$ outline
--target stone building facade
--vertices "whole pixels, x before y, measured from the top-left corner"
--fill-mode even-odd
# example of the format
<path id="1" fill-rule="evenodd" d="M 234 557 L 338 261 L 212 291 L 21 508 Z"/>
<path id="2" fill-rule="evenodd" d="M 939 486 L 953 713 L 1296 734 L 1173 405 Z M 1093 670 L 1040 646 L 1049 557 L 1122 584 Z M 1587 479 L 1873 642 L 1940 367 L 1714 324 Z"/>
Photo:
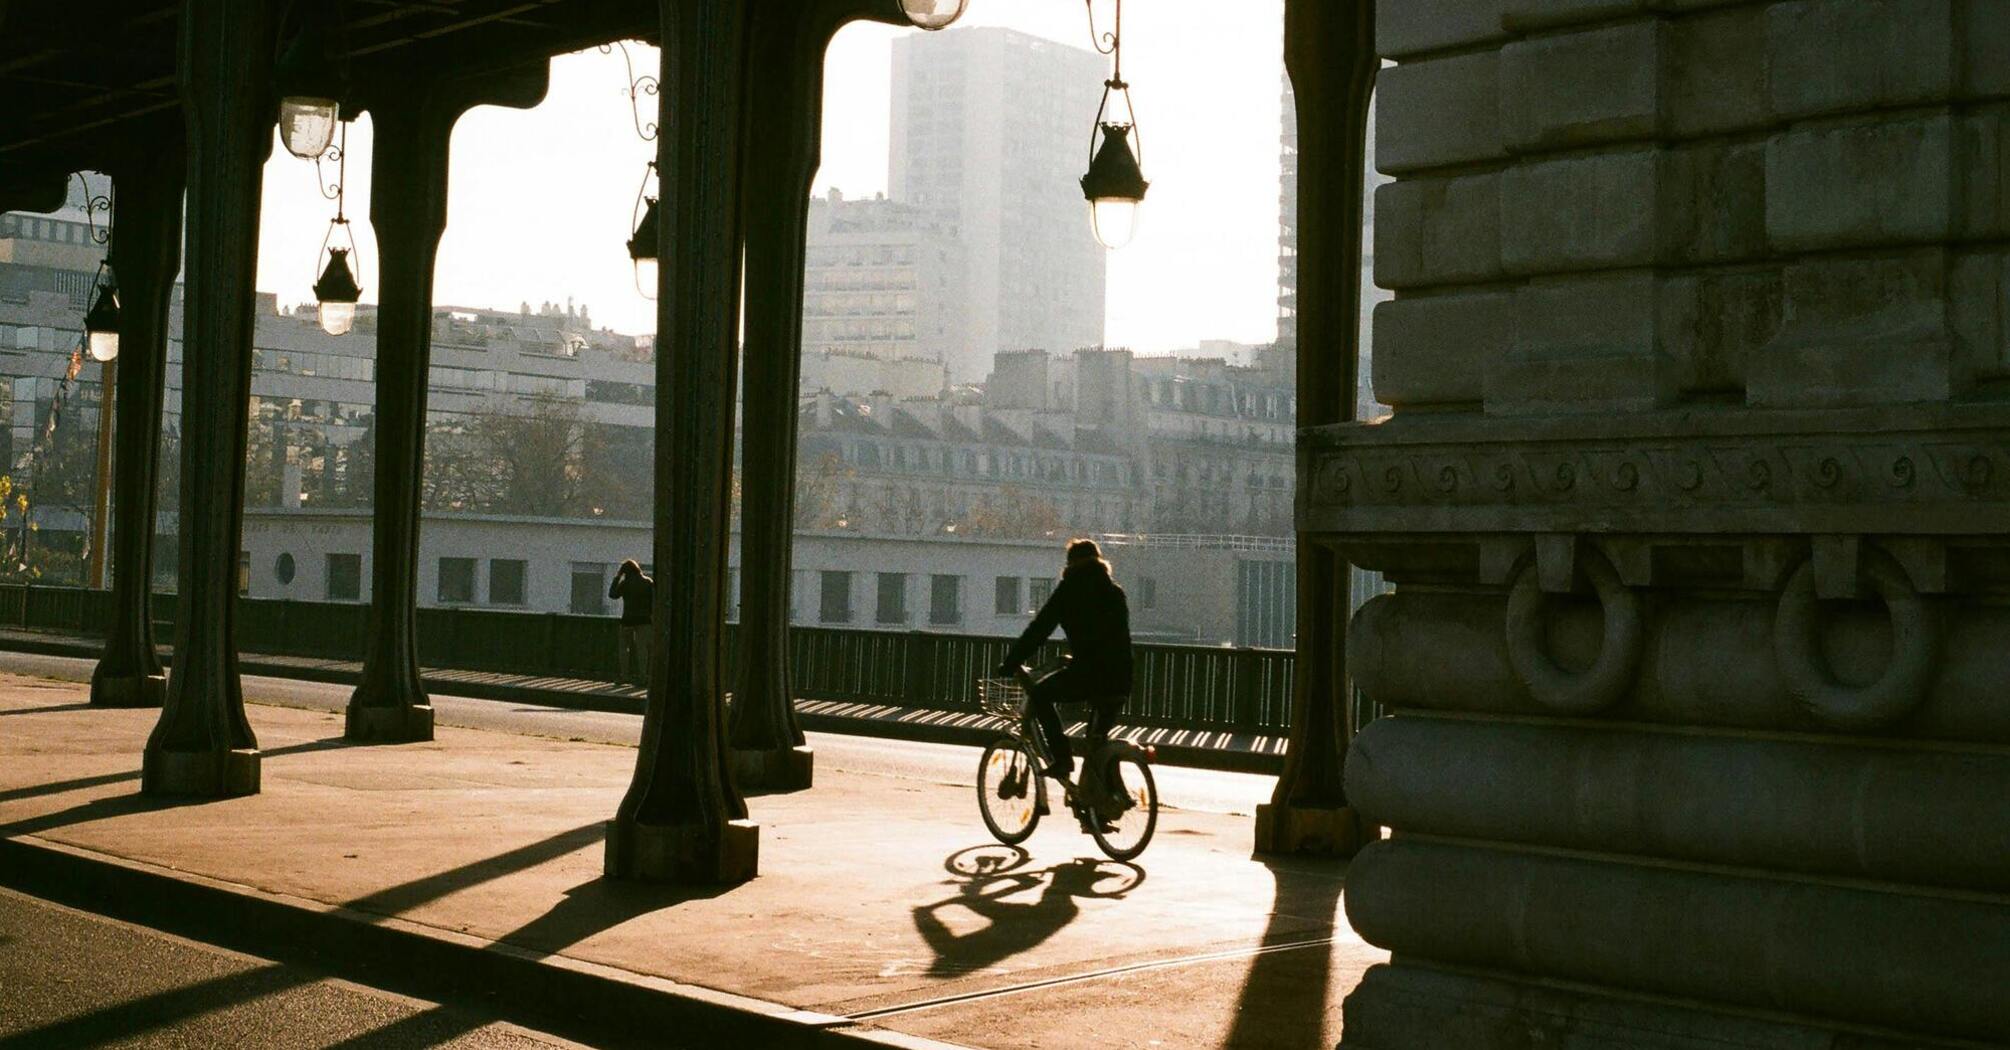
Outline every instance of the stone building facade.
<path id="1" fill-rule="evenodd" d="M 1067 356 L 1028 351 L 999 354 L 983 391 L 963 389 L 925 398 L 805 392 L 800 427 L 798 511 L 800 526 L 858 527 L 914 536 L 964 531 L 1013 535 L 1076 532 L 1287 535 L 1290 531 L 1295 401 L 1286 354 L 1266 350 L 1253 365 L 1235 366 L 1215 358 L 1137 357 L 1123 350 L 1084 350 Z"/>
<path id="2" fill-rule="evenodd" d="M 1376 279 L 1398 293 L 1374 315 L 1373 387 L 1393 419 L 1316 428 L 1302 436 L 1302 533 L 1398 585 L 1363 609 L 1349 632 L 1348 667 L 1366 697 L 1398 711 L 1355 738 L 1347 764 L 1348 802 L 1392 834 L 1361 851 L 1348 874 L 1347 918 L 1367 940 L 1394 953 L 1346 1001 L 1346 1045 L 1366 1048 L 1928 1046 L 1998 1044 L 2010 1030 L 2010 838 L 2004 527 L 2010 523 L 2010 415 L 1999 397 L 2009 371 L 2010 6 L 1985 0 L 1586 2 L 1575 0 L 1380 2 L 1377 166 L 1396 179 L 1376 193 Z"/>
<path id="3" fill-rule="evenodd" d="M 810 202 L 806 240 L 802 345 L 805 356 L 851 357 L 886 362 L 917 360 L 940 364 L 950 357 L 964 358 L 962 256 L 954 225 L 944 211 L 880 198 L 848 200 L 836 189 Z"/>

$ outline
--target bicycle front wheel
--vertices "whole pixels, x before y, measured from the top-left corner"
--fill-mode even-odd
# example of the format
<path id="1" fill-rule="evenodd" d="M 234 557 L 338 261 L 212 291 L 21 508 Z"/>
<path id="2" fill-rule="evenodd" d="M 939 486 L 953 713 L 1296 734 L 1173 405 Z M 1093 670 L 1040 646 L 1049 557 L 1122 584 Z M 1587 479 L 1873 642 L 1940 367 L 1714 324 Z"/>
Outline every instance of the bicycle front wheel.
<path id="1" fill-rule="evenodd" d="M 1105 750 L 1099 758 L 1101 780 L 1108 794 L 1108 801 L 1096 807 L 1100 820 L 1091 822 L 1091 835 L 1110 858 L 1120 861 L 1131 861 L 1143 852 L 1154 834 L 1159 808 L 1155 782 L 1144 754 L 1133 746 L 1117 745 Z"/>
<path id="2" fill-rule="evenodd" d="M 1035 758 L 1022 741 L 1006 736 L 988 745 L 981 756 L 976 785 L 981 815 L 988 830 L 1002 843 L 1014 846 L 1030 837 L 1039 820 L 1038 804 L 1042 787 Z"/>

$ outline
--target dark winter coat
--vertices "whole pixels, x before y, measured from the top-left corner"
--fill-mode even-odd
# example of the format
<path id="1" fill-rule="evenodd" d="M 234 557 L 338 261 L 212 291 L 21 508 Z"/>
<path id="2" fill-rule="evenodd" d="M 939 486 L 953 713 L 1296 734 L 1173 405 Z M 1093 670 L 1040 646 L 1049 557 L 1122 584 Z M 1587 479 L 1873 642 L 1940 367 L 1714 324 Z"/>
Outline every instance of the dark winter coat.
<path id="1" fill-rule="evenodd" d="M 1111 577 L 1107 563 L 1099 559 L 1071 564 L 1053 592 L 1007 655 L 1006 664 L 1022 664 L 1049 638 L 1057 624 L 1065 634 L 1072 658 L 1071 677 L 1079 676 L 1088 689 L 1107 695 L 1127 695 L 1132 687 L 1132 660 L 1127 601 L 1124 590 Z"/>
<path id="2" fill-rule="evenodd" d="M 653 578 L 638 572 L 629 574 L 617 574 L 609 590 L 609 599 L 619 598 L 623 604 L 621 623 L 625 626 L 646 625 L 652 623 L 653 593 Z"/>

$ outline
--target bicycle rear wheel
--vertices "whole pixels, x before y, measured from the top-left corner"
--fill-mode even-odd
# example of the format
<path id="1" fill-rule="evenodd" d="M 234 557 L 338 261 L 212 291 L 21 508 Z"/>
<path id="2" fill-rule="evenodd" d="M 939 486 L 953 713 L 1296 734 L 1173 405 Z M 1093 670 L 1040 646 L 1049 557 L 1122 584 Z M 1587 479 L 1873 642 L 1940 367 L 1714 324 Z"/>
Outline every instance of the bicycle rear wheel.
<path id="1" fill-rule="evenodd" d="M 1096 806 L 1100 819 L 1091 823 L 1090 833 L 1101 849 L 1112 859 L 1128 862 L 1142 853 L 1154 834 L 1159 808 L 1155 782 L 1144 753 L 1133 746 L 1118 744 L 1105 749 L 1098 758 L 1100 776 L 1113 804 Z"/>
<path id="2" fill-rule="evenodd" d="M 976 785 L 981 815 L 987 828 L 1002 843 L 1016 846 L 1031 835 L 1039 820 L 1038 802 L 1043 788 L 1034 756 L 1019 739 L 1004 736 L 988 745 L 981 756 Z"/>

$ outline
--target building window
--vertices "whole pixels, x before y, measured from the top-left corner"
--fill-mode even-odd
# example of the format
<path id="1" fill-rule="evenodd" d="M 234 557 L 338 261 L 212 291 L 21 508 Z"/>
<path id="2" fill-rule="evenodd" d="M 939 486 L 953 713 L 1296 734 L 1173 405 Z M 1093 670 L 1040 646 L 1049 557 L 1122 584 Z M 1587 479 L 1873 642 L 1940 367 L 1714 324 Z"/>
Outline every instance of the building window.
<path id="1" fill-rule="evenodd" d="M 249 552 L 241 550 L 238 562 L 237 580 L 238 594 L 242 596 L 248 596 L 250 591 L 251 573 L 251 564 Z"/>
<path id="2" fill-rule="evenodd" d="M 953 625 L 962 623 L 960 584 L 962 577 L 953 575 L 933 575 L 931 579 L 930 596 L 930 624 L 935 625 Z"/>
<path id="3" fill-rule="evenodd" d="M 876 622 L 882 624 L 905 624 L 908 618 L 905 607 L 906 587 L 906 574 L 881 572 L 877 574 L 877 593 Z"/>
<path id="4" fill-rule="evenodd" d="M 508 559 L 490 559 L 489 603 L 495 605 L 513 605 L 520 606 L 526 604 L 525 599 L 527 564 L 524 560 Z"/>
<path id="5" fill-rule="evenodd" d="M 353 602 L 360 599 L 361 556 L 353 553 L 328 553 L 325 558 L 325 600 Z"/>
<path id="6" fill-rule="evenodd" d="M 1043 607 L 1053 592 L 1056 581 L 1052 578 L 1033 578 L 1028 580 L 1031 606 L 1036 610 Z"/>
<path id="7" fill-rule="evenodd" d="M 851 573 L 844 571 L 823 571 L 821 575 L 819 621 L 825 623 L 849 623 L 851 619 Z"/>
<path id="8" fill-rule="evenodd" d="M 289 552 L 283 552 L 276 559 L 274 569 L 275 579 L 283 586 L 290 586 L 296 576 L 297 567 L 293 555 Z"/>
<path id="9" fill-rule="evenodd" d="M 439 559 L 438 588 L 438 601 L 442 603 L 472 603 L 475 599 L 475 584 L 476 560 L 471 558 L 444 557 Z"/>
<path id="10" fill-rule="evenodd" d="M 1001 616 L 1017 615 L 1025 610 L 1021 602 L 1020 577 L 1002 577 L 995 578 L 994 603 L 994 614 Z"/>
<path id="11" fill-rule="evenodd" d="M 606 563 L 571 562 L 569 612 L 578 615 L 604 615 L 607 611 L 607 567 Z"/>
<path id="12" fill-rule="evenodd" d="M 1143 577 L 1138 581 L 1139 603 L 1141 609 L 1153 609 L 1156 604 L 1156 582 L 1154 577 Z"/>

